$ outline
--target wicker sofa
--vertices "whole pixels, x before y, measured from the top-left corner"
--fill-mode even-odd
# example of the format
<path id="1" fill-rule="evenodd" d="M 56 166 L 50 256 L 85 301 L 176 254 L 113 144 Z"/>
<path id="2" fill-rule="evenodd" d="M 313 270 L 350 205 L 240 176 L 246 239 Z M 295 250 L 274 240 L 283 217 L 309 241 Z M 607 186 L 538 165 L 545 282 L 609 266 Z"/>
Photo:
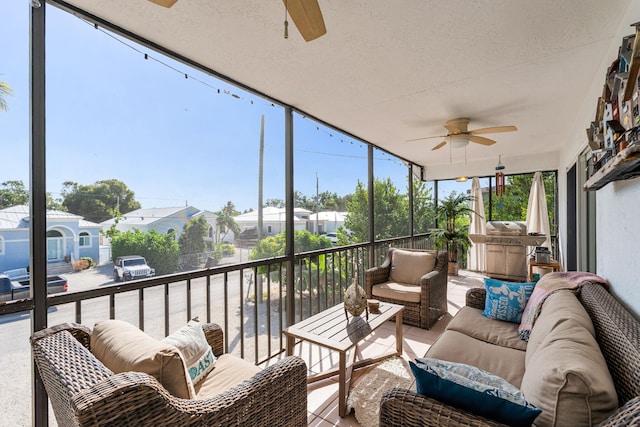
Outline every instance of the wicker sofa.
<path id="1" fill-rule="evenodd" d="M 60 426 L 235 426 L 264 426 L 268 425 L 295 426 L 307 425 L 307 405 L 306 366 L 303 360 L 294 356 L 288 357 L 260 371 L 248 379 L 215 396 L 205 398 L 185 399 L 173 397 L 154 376 L 139 372 L 123 372 L 115 375 L 91 353 L 91 330 L 83 325 L 69 323 L 48 328 L 35 333 L 31 339 L 32 351 L 42 380 L 51 402 L 57 421 Z M 223 333 L 221 328 L 214 324 L 202 324 L 203 333 L 217 358 L 223 354 Z"/>
<path id="2" fill-rule="evenodd" d="M 565 421 L 556 419 L 542 421 L 536 420 L 533 425 L 581 425 L 596 424 L 602 426 L 623 426 L 640 425 L 640 323 L 604 288 L 598 284 L 587 282 L 582 285 L 577 293 L 577 297 L 592 324 L 592 332 L 606 365 L 605 371 L 610 374 L 613 390 L 613 407 L 603 416 L 608 418 L 595 422 Z M 492 420 L 447 405 L 411 390 L 396 388 L 386 391 L 381 400 L 380 415 L 380 425 L 391 426 L 495 426 L 503 425 Z M 501 367 L 494 365 L 495 370 L 502 369 L 507 380 L 519 387 L 523 380 L 513 373 L 518 370 L 518 356 L 506 356 L 508 362 Z M 485 302 L 485 289 L 471 289 L 467 294 L 466 306 L 482 310 Z M 492 339 L 485 338 L 475 355 L 472 348 L 461 352 L 451 358 L 476 358 L 479 364 L 487 363 L 482 351 Z M 442 337 L 450 331 L 449 327 L 427 352 L 427 357 L 441 358 L 447 339 Z M 557 358 L 547 356 L 543 362 L 556 369 Z M 553 323 L 577 324 L 576 319 L 553 319 Z M 500 334 L 502 326 L 495 324 L 495 328 L 489 334 Z M 549 379 L 541 376 L 539 386 L 544 388 Z M 574 408 L 566 404 L 561 411 L 570 412 Z M 533 331 L 530 340 L 523 351 L 536 339 Z M 566 334 L 562 339 L 573 340 L 572 334 Z M 544 314 L 544 306 L 534 330 Z M 588 396 L 583 399 L 589 404 L 592 396 Z M 522 371 L 526 365 L 522 358 Z M 464 307 L 452 321 L 465 310 Z M 506 345 L 505 339 L 499 345 Z M 530 400 L 523 386 L 526 398 Z M 568 296 L 560 295 L 568 301 Z M 458 363 L 462 360 L 451 360 Z M 517 351 L 510 348 L 511 353 Z M 617 410 L 615 404 L 617 394 Z"/>
<path id="3" fill-rule="evenodd" d="M 381 266 L 370 268 L 365 273 L 365 277 L 367 298 L 374 299 L 404 306 L 403 323 L 429 330 L 433 324 L 447 312 L 448 252 L 441 251 L 389 248 L 387 256 L 384 262 Z M 417 271 L 421 268 L 423 255 L 429 256 L 434 263 L 432 269 L 427 268 L 427 273 L 423 275 L 418 273 L 411 284 L 411 273 L 407 274 L 406 270 Z M 394 269 L 405 270 L 400 272 L 394 279 Z"/>

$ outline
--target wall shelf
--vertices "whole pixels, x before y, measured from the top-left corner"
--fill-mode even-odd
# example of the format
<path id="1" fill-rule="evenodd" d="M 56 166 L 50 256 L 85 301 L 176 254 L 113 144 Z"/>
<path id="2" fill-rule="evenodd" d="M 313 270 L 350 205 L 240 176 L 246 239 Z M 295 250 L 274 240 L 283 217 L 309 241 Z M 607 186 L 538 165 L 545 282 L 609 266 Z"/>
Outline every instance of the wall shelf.
<path id="1" fill-rule="evenodd" d="M 584 189 L 588 191 L 598 190 L 611 182 L 632 178 L 640 175 L 640 144 L 634 144 L 622 150 L 602 167 L 591 176 L 584 185 Z"/>

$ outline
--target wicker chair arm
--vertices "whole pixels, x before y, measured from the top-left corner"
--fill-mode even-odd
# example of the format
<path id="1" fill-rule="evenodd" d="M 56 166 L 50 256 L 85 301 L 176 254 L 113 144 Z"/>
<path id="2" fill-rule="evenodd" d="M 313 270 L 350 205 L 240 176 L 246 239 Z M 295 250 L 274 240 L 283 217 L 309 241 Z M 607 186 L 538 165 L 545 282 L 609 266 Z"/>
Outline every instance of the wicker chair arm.
<path id="1" fill-rule="evenodd" d="M 616 411 L 612 416 L 598 425 L 600 427 L 612 427 L 633 426 L 640 425 L 640 395 L 630 400 Z"/>
<path id="2" fill-rule="evenodd" d="M 90 345 L 91 329 L 84 325 L 76 323 L 62 323 L 41 330 L 34 333 L 30 338 L 30 342 L 33 343 L 41 339 L 65 330 L 69 332 L 79 342 L 88 349 L 90 349 Z"/>
<path id="3" fill-rule="evenodd" d="M 485 288 L 472 288 L 466 291 L 466 300 L 465 304 L 470 307 L 479 309 L 484 311 L 485 306 L 486 292 Z"/>
<path id="4" fill-rule="evenodd" d="M 386 267 L 384 266 L 373 267 L 365 271 L 365 279 L 367 299 L 372 297 L 372 287 L 377 284 L 383 283 L 388 281 L 389 276 L 391 267 L 389 263 Z"/>
<path id="5" fill-rule="evenodd" d="M 211 347 L 214 354 L 217 357 L 224 353 L 224 333 L 222 329 L 218 324 L 212 323 L 203 323 L 202 326 L 205 336 L 208 342 Z"/>
<path id="6" fill-rule="evenodd" d="M 380 425 L 405 427 L 418 426 L 438 427 L 443 426 L 503 426 L 505 425 L 442 403 L 436 400 L 406 389 L 394 388 L 384 392 L 380 406 Z"/>

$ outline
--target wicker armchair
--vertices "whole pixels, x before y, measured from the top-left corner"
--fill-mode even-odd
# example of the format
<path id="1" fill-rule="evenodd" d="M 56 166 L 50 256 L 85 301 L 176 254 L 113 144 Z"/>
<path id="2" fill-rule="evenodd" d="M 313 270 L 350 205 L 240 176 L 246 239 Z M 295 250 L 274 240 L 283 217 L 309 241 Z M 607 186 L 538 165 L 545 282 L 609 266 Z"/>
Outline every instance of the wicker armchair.
<path id="1" fill-rule="evenodd" d="M 188 400 L 174 397 L 152 376 L 138 372 L 111 373 L 90 351 L 90 329 L 80 324 L 63 324 L 36 332 L 31 339 L 32 351 L 41 377 L 52 404 L 57 421 L 60 426 L 237 426 L 261 426 L 272 425 L 307 426 L 307 405 L 306 366 L 303 360 L 294 356 L 286 358 L 266 368 L 248 380 L 212 398 Z M 203 324 L 205 335 L 216 357 L 223 353 L 223 333 L 220 327 L 214 324 Z"/>
<path id="2" fill-rule="evenodd" d="M 388 282 L 393 264 L 393 255 L 396 248 L 389 248 L 387 258 L 381 266 L 368 269 L 365 273 L 365 277 L 367 298 L 374 298 L 379 300 L 404 306 L 403 323 L 429 330 L 435 322 L 448 311 L 447 306 L 448 255 L 446 251 L 430 251 L 410 249 L 402 249 L 403 251 L 422 252 L 429 252 L 436 256 L 436 262 L 434 270 L 421 277 L 420 284 L 420 302 L 414 302 L 375 295 L 374 286 Z"/>

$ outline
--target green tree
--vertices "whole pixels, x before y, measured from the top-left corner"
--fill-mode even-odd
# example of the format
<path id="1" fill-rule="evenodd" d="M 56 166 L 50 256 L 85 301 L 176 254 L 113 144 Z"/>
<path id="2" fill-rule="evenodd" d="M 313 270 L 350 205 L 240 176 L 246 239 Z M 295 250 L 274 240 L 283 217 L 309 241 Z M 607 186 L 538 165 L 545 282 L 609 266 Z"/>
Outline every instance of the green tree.
<path id="1" fill-rule="evenodd" d="M 203 215 L 193 219 L 183 226 L 183 231 L 179 238 L 178 242 L 181 254 L 197 254 L 205 252 L 205 237 L 207 236 L 210 227 Z"/>
<path id="2" fill-rule="evenodd" d="M 13 206 L 22 205 L 29 205 L 29 192 L 22 181 L 14 180 L 10 181 L 6 181 L 0 184 L 0 209 Z M 54 199 L 50 192 L 46 192 L 46 208 L 49 210 L 57 210 L 66 211 L 66 208 L 62 205 L 60 200 Z"/>
<path id="3" fill-rule="evenodd" d="M 265 203 L 264 202 L 264 207 L 271 207 L 269 206 L 280 208 L 284 208 L 285 206 L 285 202 L 281 199 L 267 199 Z"/>
<path id="4" fill-rule="evenodd" d="M 510 175 L 506 177 L 505 193 L 501 196 L 492 195 L 492 220 L 509 221 L 526 221 L 526 216 L 529 196 L 534 174 L 526 174 Z M 551 228 L 551 234 L 555 236 L 555 216 L 556 178 L 554 172 L 547 172 L 542 174 L 549 217 L 549 221 Z M 488 209 L 489 205 L 488 200 L 485 200 L 485 212 L 487 219 L 489 213 Z"/>
<path id="5" fill-rule="evenodd" d="M 404 194 L 400 194 L 389 177 L 383 180 L 376 179 L 374 183 L 374 228 L 376 240 L 408 235 L 408 197 Z M 368 241 L 368 192 L 363 183 L 359 181 L 352 198 L 347 204 L 347 215 L 345 219 L 344 227 L 351 231 L 353 242 L 363 242 Z"/>
<path id="6" fill-rule="evenodd" d="M 169 234 L 161 234 L 154 230 L 147 232 L 143 232 L 136 230 L 118 233 L 111 241 L 112 252 L 112 256 L 114 260 L 119 256 L 132 255 L 139 255 L 145 257 L 149 265 L 156 270 L 156 275 L 163 275 L 172 273 L 176 271 L 180 260 L 180 249 L 177 242 L 175 241 L 173 233 Z"/>
<path id="7" fill-rule="evenodd" d="M 29 193 L 22 181 L 13 180 L 9 181 L 6 181 L 0 184 L 0 208 L 10 207 L 20 205 L 25 205 L 29 204 Z"/>
<path id="8" fill-rule="evenodd" d="M 249 259 L 254 260 L 281 256 L 285 254 L 286 240 L 286 232 L 281 232 L 274 236 L 269 236 L 259 241 L 257 246 L 250 251 Z M 294 248 L 296 253 L 328 248 L 332 246 L 331 241 L 326 237 L 319 235 L 315 235 L 306 230 L 296 230 L 294 233 Z"/>
<path id="9" fill-rule="evenodd" d="M 69 181 L 64 182 L 62 192 L 63 200 L 62 204 L 66 207 L 69 212 L 83 216 L 86 220 L 98 223 L 102 222 L 112 217 L 112 213 L 115 208 L 118 208 L 119 212 L 125 214 L 141 207 L 140 203 L 135 200 L 134 192 L 127 187 L 124 183 L 116 179 L 110 179 L 108 180 L 101 180 L 91 185 L 81 185 L 77 183 Z"/>
<path id="10" fill-rule="evenodd" d="M 13 90 L 9 87 L 7 83 L 0 81 L 0 111 L 6 111 L 8 108 L 6 98 L 8 96 L 12 96 L 13 94 Z"/>
<path id="11" fill-rule="evenodd" d="M 426 183 L 417 178 L 414 177 L 413 182 L 414 189 L 413 194 L 414 229 L 414 233 L 418 234 L 427 232 L 431 229 L 435 227 L 435 211 L 434 200 L 431 187 L 430 189 Z"/>
<path id="12" fill-rule="evenodd" d="M 259 241 L 258 245 L 250 251 L 249 259 L 253 260 L 269 258 L 285 255 L 286 239 L 286 233 L 282 232 L 274 236 L 269 236 Z M 332 245 L 329 239 L 320 235 L 313 234 L 306 230 L 296 230 L 294 233 L 294 249 L 296 253 L 317 250 L 331 247 Z M 311 283 L 320 273 L 320 278 L 326 267 L 326 257 L 323 255 L 312 257 L 306 261 L 303 267 L 303 271 L 297 271 L 298 277 L 297 283 L 299 283 L 301 289 L 307 289 L 310 283 L 308 271 L 312 273 Z M 266 267 L 260 267 L 258 271 L 262 274 L 267 272 Z M 272 265 L 273 271 L 278 269 L 276 265 Z"/>
<path id="13" fill-rule="evenodd" d="M 235 221 L 233 217 L 241 214 L 237 210 L 232 202 L 228 201 L 227 203 L 220 211 L 216 212 L 217 217 L 216 222 L 217 231 L 216 234 L 218 240 L 223 241 L 230 231 L 237 237 L 241 231 L 239 225 Z"/>

